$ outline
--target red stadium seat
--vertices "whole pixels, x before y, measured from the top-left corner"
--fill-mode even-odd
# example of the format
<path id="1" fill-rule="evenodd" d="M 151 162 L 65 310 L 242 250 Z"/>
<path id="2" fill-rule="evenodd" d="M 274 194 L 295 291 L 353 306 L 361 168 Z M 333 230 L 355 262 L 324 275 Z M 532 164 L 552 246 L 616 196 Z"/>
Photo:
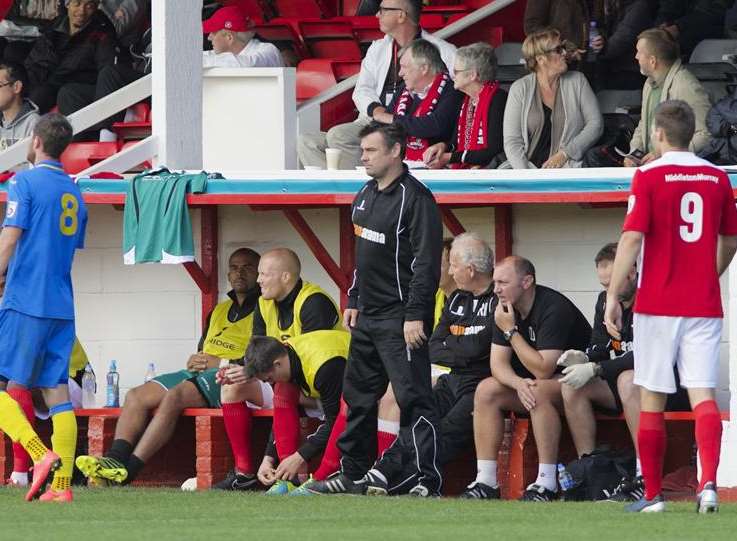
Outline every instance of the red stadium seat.
<path id="1" fill-rule="evenodd" d="M 459 15 L 464 15 L 470 12 L 470 10 L 468 6 L 462 4 L 448 5 L 450 2 L 439 3 L 441 2 L 436 2 L 432 5 L 423 7 L 422 14 L 438 14 L 446 18 Z"/>
<path id="2" fill-rule="evenodd" d="M 118 150 L 118 146 L 117 142 L 73 142 L 67 148 L 61 156 L 61 161 L 67 173 L 74 175 L 103 160 L 115 154 Z"/>
<path id="3" fill-rule="evenodd" d="M 274 0 L 274 4 L 278 12 L 279 17 L 296 18 L 326 18 L 336 15 L 327 2 L 320 0 Z"/>
<path id="4" fill-rule="evenodd" d="M 151 134 L 150 104 L 144 102 L 140 102 L 129 108 L 129 112 L 126 116 L 126 120 L 121 122 L 115 122 L 111 129 L 117 134 L 119 139 L 129 140 L 130 139 L 139 139 L 144 138 Z"/>
<path id="5" fill-rule="evenodd" d="M 310 55 L 315 58 L 328 58 L 352 60 L 361 60 L 360 46 L 352 27 L 349 22 L 321 21 L 299 21 L 300 32 Z"/>
<path id="6" fill-rule="evenodd" d="M 297 100 L 302 101 L 309 99 L 334 86 L 339 82 L 357 73 L 360 68 L 360 61 L 354 61 L 334 60 L 326 59 L 309 59 L 301 61 L 297 68 L 296 90 Z"/>
<path id="7" fill-rule="evenodd" d="M 340 5 L 339 15 L 346 16 L 356 16 L 357 12 L 361 0 L 341 0 Z"/>
<path id="8" fill-rule="evenodd" d="M 328 59 L 307 59 L 300 62 L 297 68 L 296 77 L 296 97 L 298 101 L 303 101 L 311 98 L 317 95 L 323 91 L 337 84 L 337 81 L 332 68 L 332 62 Z"/>
<path id="9" fill-rule="evenodd" d="M 354 16 L 349 18 L 350 21 L 359 42 L 363 44 L 379 39 L 383 39 L 384 35 L 380 29 L 378 19 L 373 16 Z"/>
<path id="10" fill-rule="evenodd" d="M 283 19 L 276 19 L 267 23 L 255 25 L 254 29 L 257 35 L 261 38 L 272 43 L 281 50 L 290 49 L 300 59 L 307 57 L 304 45 L 296 27 L 291 21 Z"/>

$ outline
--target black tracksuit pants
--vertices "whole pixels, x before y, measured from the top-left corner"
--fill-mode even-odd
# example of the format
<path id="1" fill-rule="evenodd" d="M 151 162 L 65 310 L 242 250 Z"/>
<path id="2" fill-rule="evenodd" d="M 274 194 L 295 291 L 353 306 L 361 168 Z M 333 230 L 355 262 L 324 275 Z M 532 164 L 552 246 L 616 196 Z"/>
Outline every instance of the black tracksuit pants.
<path id="1" fill-rule="evenodd" d="M 356 327 L 352 329 L 350 350 L 344 378 L 343 397 L 348 407 L 346 428 L 337 443 L 342 454 L 341 467 L 344 474 L 352 480 L 359 480 L 370 467 L 370 458 L 375 454 L 378 402 L 391 382 L 400 411 L 400 430 L 396 441 L 378 460 L 375 467 L 390 479 L 400 474 L 404 468 L 403 461 L 410 457 L 419 481 L 432 490 L 440 491 L 442 479 L 437 463 L 438 446 L 435 417 L 435 406 L 432 398 L 431 373 L 427 342 L 420 349 L 410 350 L 406 345 L 403 332 L 404 319 L 375 319 L 360 314 Z M 427 321 L 424 331 L 428 337 L 431 326 Z"/>
<path id="2" fill-rule="evenodd" d="M 472 448 L 473 442 L 473 416 L 474 396 L 476 388 L 482 378 L 476 374 L 442 374 L 438 379 L 433 389 L 433 396 L 438 422 L 438 446 L 437 465 L 440 470 L 449 462 L 454 459 L 462 452 Z M 411 456 L 405 456 L 404 467 L 400 473 L 389 480 L 389 489 L 391 494 L 400 494 L 405 493 L 415 486 L 419 480 L 416 469 L 413 465 Z"/>

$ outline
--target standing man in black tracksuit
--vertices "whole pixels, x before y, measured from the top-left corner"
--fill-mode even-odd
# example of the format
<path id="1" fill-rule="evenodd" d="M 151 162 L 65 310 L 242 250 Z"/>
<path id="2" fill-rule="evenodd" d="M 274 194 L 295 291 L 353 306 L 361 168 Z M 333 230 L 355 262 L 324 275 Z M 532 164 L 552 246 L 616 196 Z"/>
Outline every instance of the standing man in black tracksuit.
<path id="1" fill-rule="evenodd" d="M 351 330 L 351 343 L 343 390 L 348 412 L 346 428 L 338 443 L 342 455 L 340 476 L 311 485 L 309 491 L 322 494 L 343 493 L 387 494 L 387 480 L 402 470 L 402 456 L 409 453 L 417 467 L 418 486 L 411 493 L 419 496 L 438 495 L 443 481 L 437 463 L 438 442 L 436 438 L 435 415 L 432 393 L 428 340 L 432 326 L 435 294 L 439 283 L 442 248 L 442 225 L 437 205 L 430 191 L 410 174 L 403 163 L 406 144 L 404 130 L 396 125 L 371 122 L 361 133 L 362 161 L 372 179 L 358 193 L 352 207 L 352 218 L 356 239 L 356 265 L 353 284 L 349 292 L 349 307 L 344 314 L 344 326 Z M 376 447 L 377 406 L 390 381 L 401 411 L 400 430 L 397 440 L 378 460 L 369 472 L 370 458 Z"/>

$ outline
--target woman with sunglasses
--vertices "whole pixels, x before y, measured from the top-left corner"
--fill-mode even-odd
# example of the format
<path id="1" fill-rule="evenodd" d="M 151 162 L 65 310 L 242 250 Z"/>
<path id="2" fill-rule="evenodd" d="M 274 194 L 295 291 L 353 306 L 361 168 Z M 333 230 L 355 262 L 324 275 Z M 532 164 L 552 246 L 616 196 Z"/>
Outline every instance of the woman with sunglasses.
<path id="1" fill-rule="evenodd" d="M 561 41 L 560 34 L 556 29 L 547 29 L 530 34 L 522 44 L 522 53 L 530 74 L 514 82 L 510 89 L 504 116 L 503 137 L 508 164 L 502 165 L 513 169 L 580 167 L 585 152 L 597 142 L 603 131 L 603 121 L 595 95 L 583 74 L 568 70 L 566 58 L 567 49 Z"/>

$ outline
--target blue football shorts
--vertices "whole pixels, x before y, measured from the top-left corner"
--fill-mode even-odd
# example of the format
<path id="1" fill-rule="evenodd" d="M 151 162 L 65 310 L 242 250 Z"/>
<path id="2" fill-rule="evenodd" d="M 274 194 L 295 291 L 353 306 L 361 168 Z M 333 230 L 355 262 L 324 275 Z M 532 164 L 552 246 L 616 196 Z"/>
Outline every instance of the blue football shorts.
<path id="1" fill-rule="evenodd" d="M 52 388 L 68 382 L 69 361 L 75 337 L 75 329 L 74 320 L 69 320 L 33 317 L 13 310 L 0 310 L 0 380 L 12 381 L 28 387 Z"/>

